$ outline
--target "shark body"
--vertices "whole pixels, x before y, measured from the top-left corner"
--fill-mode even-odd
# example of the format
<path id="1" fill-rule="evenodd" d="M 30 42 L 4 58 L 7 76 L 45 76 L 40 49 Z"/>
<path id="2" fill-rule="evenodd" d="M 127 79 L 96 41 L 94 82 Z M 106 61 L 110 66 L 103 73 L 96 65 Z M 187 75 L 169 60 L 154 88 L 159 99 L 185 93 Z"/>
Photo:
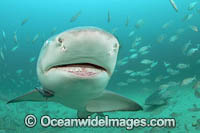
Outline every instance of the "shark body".
<path id="1" fill-rule="evenodd" d="M 51 38 L 45 42 L 41 50 L 39 58 L 37 64 L 37 75 L 42 87 L 34 90 L 22 96 L 16 98 L 8 102 L 9 103 L 19 102 L 24 101 L 34 101 L 41 102 L 46 101 L 57 102 L 63 104 L 63 105 L 78 111 L 77 116 L 83 118 L 94 113 L 99 113 L 117 111 L 135 111 L 142 110 L 141 106 L 135 102 L 125 97 L 119 95 L 113 92 L 105 90 L 106 87 L 111 77 L 115 67 L 119 48 L 119 43 L 117 39 L 111 34 L 99 28 L 93 27 L 77 27 L 79 28 L 74 28 L 61 33 Z"/>

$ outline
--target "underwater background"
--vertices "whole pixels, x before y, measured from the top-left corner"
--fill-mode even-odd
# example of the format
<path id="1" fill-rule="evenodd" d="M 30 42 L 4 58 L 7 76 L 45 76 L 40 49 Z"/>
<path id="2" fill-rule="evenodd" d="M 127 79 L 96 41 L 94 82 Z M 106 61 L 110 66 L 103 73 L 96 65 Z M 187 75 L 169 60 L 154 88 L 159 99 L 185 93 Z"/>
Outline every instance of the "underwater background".
<path id="1" fill-rule="evenodd" d="M 198 0 L 174 0 L 176 7 L 169 0 L 78 0 L 2 0 L 0 2 L 0 133 L 17 133 L 28 132 L 43 133 L 90 132 L 94 133 L 103 132 L 123 133 L 127 132 L 140 133 L 196 133 L 200 132 L 200 51 L 200 4 Z M 29 102 L 25 102 L 13 104 L 6 104 L 9 100 L 21 95 L 40 86 L 36 73 L 36 65 L 40 50 L 44 42 L 52 36 L 71 28 L 81 26 L 95 26 L 103 29 L 115 35 L 118 39 L 120 43 L 120 47 L 116 69 L 106 89 L 113 91 L 136 101 L 143 106 L 144 110 L 137 112 L 116 112 L 104 113 L 114 118 L 176 118 L 176 128 L 164 127 L 162 128 L 140 127 L 129 130 L 122 128 L 115 127 L 105 128 L 96 127 L 74 128 L 51 128 L 43 128 L 39 124 L 32 128 L 25 127 L 24 119 L 27 114 L 35 114 L 38 118 L 45 114 L 55 118 L 76 118 L 76 111 L 57 103 L 43 102 L 39 103 Z M 156 94 L 153 97 L 149 97 L 152 93 Z M 164 104 L 158 102 L 163 100 Z"/>

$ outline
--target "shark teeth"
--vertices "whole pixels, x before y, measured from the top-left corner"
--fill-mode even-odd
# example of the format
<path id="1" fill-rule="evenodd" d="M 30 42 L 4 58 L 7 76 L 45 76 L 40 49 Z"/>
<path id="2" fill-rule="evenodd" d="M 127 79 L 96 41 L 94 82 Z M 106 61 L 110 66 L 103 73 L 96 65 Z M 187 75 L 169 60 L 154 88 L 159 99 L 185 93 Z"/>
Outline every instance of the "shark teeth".
<path id="1" fill-rule="evenodd" d="M 103 67 L 93 64 L 87 63 L 84 63 L 80 64 L 75 64 L 59 65 L 55 66 L 49 69 L 51 70 L 58 71 L 62 73 L 65 72 L 71 73 L 77 76 L 82 77 L 89 77 L 93 76 L 102 72 L 106 72 L 106 68 L 105 70 Z"/>
<path id="2" fill-rule="evenodd" d="M 81 72 L 82 70 L 82 68 L 78 67 L 65 67 L 60 69 L 63 69 L 70 72 Z"/>
<path id="3" fill-rule="evenodd" d="M 58 67 L 56 68 L 52 68 L 55 70 L 61 71 L 65 71 L 76 74 L 77 75 L 83 75 L 83 74 L 87 76 L 93 75 L 99 73 L 103 71 L 103 70 L 95 68 L 91 68 L 77 67 Z"/>

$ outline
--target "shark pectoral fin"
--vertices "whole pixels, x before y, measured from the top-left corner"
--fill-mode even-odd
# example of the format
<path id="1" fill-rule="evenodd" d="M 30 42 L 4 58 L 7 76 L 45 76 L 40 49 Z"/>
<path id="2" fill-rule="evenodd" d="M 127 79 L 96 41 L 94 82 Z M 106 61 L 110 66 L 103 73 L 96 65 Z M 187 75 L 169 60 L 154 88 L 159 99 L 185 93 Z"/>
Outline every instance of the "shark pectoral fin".
<path id="1" fill-rule="evenodd" d="M 136 111 L 143 110 L 143 109 L 140 105 L 133 101 L 129 99 L 112 92 L 108 91 L 105 91 L 101 96 L 88 102 L 88 104 L 86 106 L 86 110 L 89 112 L 96 112 L 96 113 L 101 112 L 105 112 L 122 111 Z"/>
<path id="2" fill-rule="evenodd" d="M 14 99 L 7 102 L 7 104 L 12 103 L 20 102 L 25 101 L 39 101 L 37 102 L 42 101 L 46 101 L 47 100 L 45 96 L 44 98 L 43 94 L 42 96 L 38 90 L 34 90 L 30 92 L 29 92 L 22 96 L 20 96 Z"/>

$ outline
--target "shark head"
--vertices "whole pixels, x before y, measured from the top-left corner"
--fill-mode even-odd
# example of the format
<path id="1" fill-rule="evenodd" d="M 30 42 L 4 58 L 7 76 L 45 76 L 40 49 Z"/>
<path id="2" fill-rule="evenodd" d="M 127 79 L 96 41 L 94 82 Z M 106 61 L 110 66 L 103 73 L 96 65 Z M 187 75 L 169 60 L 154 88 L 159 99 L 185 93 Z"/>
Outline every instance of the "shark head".
<path id="1" fill-rule="evenodd" d="M 36 89 L 12 100 L 8 101 L 8 103 L 20 102 L 25 101 L 51 101 L 60 103 L 64 105 L 73 109 L 77 110 L 77 116 L 81 118 L 85 117 L 94 113 L 110 112 L 117 111 L 135 111 L 142 110 L 141 106 L 135 102 L 125 97 L 119 95 L 115 93 L 109 91 L 105 89 L 107 84 L 113 73 L 116 63 L 119 47 L 119 42 L 113 35 L 98 28 L 92 27 L 82 27 L 68 30 L 53 37 L 46 41 L 41 50 L 40 55 L 38 59 L 37 66 L 37 75 L 43 89 Z"/>
<path id="2" fill-rule="evenodd" d="M 53 90 L 59 86 L 67 86 L 68 84 L 79 85 L 88 83 L 87 87 L 91 85 L 94 88 L 102 88 L 104 89 L 108 82 L 114 70 L 116 63 L 119 47 L 119 43 L 117 39 L 111 34 L 101 29 L 93 27 L 79 27 L 77 28 L 71 29 L 52 37 L 46 41 L 41 50 L 37 65 L 37 71 L 38 77 L 43 87 Z"/>

